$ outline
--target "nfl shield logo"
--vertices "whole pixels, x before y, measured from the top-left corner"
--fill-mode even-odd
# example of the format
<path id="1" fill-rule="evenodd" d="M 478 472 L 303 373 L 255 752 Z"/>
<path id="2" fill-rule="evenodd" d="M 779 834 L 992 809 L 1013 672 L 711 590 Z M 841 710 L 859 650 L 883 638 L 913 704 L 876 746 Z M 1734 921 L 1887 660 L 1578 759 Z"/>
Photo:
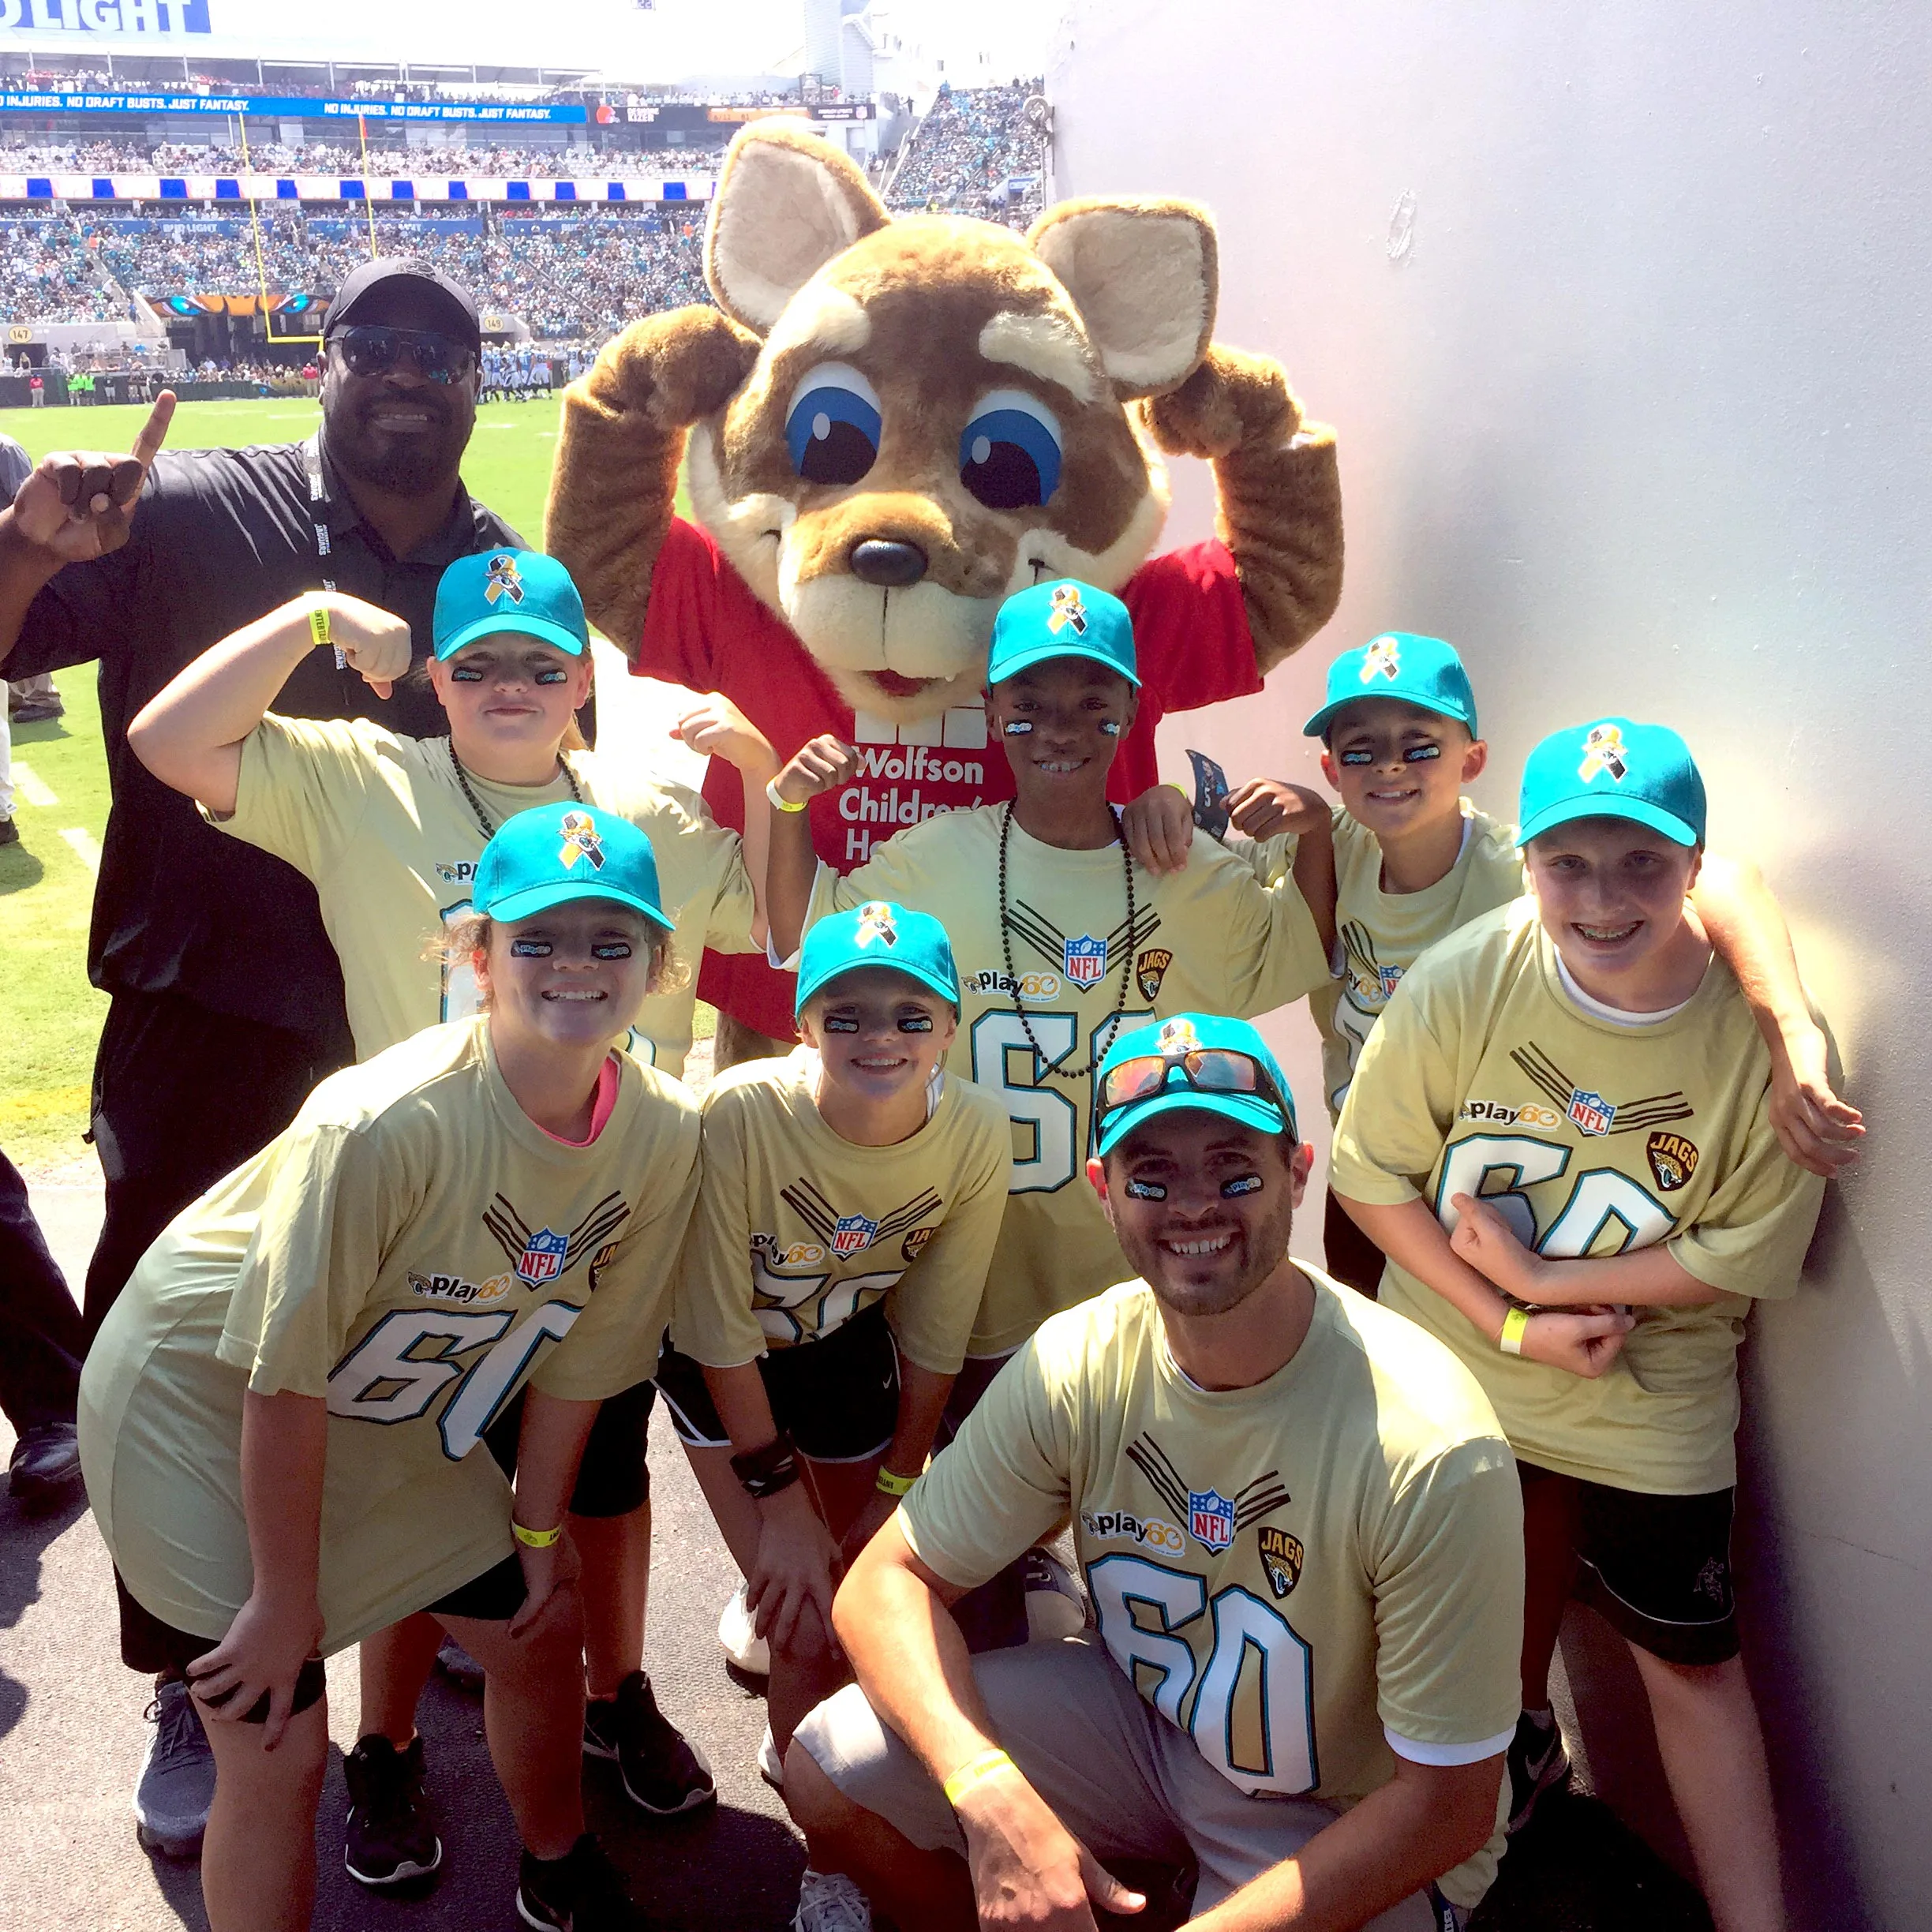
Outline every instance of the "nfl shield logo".
<path id="1" fill-rule="evenodd" d="M 835 1253 L 842 1256 L 857 1253 L 870 1245 L 878 1234 L 878 1222 L 861 1215 L 840 1217 L 834 1224 L 832 1246 Z"/>
<path id="2" fill-rule="evenodd" d="M 1404 969 L 1401 965 L 1382 964 L 1378 967 L 1378 979 L 1382 998 L 1386 1001 L 1392 997 L 1404 974 Z"/>
<path id="3" fill-rule="evenodd" d="M 568 1252 L 568 1237 L 554 1233 L 546 1227 L 530 1237 L 515 1266 L 515 1274 L 531 1286 L 539 1286 L 557 1277 L 562 1271 Z"/>
<path id="4" fill-rule="evenodd" d="M 1604 1136 L 1610 1132 L 1617 1108 L 1597 1092 L 1577 1088 L 1573 1090 L 1566 1110 L 1567 1118 L 1586 1136 Z"/>
<path id="5" fill-rule="evenodd" d="M 1189 1492 L 1189 1530 L 1194 1539 L 1210 1551 L 1218 1553 L 1232 1547 L 1235 1532 L 1235 1505 L 1211 1488 L 1207 1492 Z"/>
<path id="6" fill-rule="evenodd" d="M 1064 970 L 1065 976 L 1078 986 L 1090 986 L 1098 983 L 1105 974 L 1108 946 L 1106 939 L 1086 936 L 1066 940 L 1064 947 Z"/>

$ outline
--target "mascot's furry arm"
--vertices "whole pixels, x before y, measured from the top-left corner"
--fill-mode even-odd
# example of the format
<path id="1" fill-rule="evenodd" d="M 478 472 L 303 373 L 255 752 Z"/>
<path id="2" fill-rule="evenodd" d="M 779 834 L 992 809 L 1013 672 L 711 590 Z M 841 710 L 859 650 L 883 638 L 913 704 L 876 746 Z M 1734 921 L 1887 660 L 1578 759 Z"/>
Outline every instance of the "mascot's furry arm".
<path id="1" fill-rule="evenodd" d="M 1200 365 L 1179 388 L 1141 405 L 1153 438 L 1166 453 L 1206 459 L 1211 463 L 1218 492 L 1218 534 L 1235 558 L 1260 672 L 1268 673 L 1327 621 L 1339 602 L 1342 577 L 1342 509 L 1334 431 L 1326 425 L 1307 423 L 1281 364 L 1271 358 L 1214 344 Z"/>
<path id="2" fill-rule="evenodd" d="M 669 525 L 689 427 L 718 410 L 746 380 L 758 354 L 758 339 L 714 309 L 691 305 L 653 315 L 631 325 L 600 354 L 590 372 L 567 390 L 545 520 L 545 547 L 570 567 L 590 619 L 627 657 L 635 656 L 642 630 L 653 571 Z M 603 488 L 560 488 L 565 478 L 604 478 Z"/>

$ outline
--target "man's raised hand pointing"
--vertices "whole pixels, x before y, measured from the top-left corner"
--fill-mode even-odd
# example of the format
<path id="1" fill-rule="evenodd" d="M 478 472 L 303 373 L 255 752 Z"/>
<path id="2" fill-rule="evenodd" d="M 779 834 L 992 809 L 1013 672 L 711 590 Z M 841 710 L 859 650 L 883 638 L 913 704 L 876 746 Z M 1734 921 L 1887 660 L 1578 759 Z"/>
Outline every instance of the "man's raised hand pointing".
<path id="1" fill-rule="evenodd" d="M 162 391 L 129 454 L 120 457 L 93 451 L 58 451 L 43 459 L 22 485 L 13 502 L 12 518 L 17 534 L 62 564 L 91 560 L 118 549 L 126 541 L 142 486 L 164 441 L 176 405 L 173 391 Z"/>

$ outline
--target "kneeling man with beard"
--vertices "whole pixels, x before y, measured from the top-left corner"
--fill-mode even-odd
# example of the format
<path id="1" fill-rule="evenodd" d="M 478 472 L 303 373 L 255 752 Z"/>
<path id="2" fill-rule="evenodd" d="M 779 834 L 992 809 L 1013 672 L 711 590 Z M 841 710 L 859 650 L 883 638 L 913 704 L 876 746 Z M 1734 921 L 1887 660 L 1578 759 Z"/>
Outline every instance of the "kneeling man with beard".
<path id="1" fill-rule="evenodd" d="M 1191 1923 L 1219 1932 L 1461 1926 L 1496 1872 L 1503 1761 L 1519 1704 L 1521 1510 L 1511 1454 L 1475 1380 L 1430 1335 L 1287 1254 L 1311 1163 L 1282 1069 L 1251 1025 L 1189 1014 L 1120 1037 L 1102 1062 L 1090 1178 L 1139 1276 L 1044 1323 L 852 1567 L 835 1601 L 836 1628 L 858 1679 L 800 1725 L 786 1763 L 785 1795 L 811 1847 L 807 1893 L 852 1881 L 898 1923 L 930 1932 L 985 1925 L 1091 1929 L 1095 1908 L 1131 1915 L 1147 1904 L 1105 1867 L 1165 1870 Z M 948 1607 L 1068 1518 L 1098 1627 L 1073 1638 L 969 1657 Z"/>

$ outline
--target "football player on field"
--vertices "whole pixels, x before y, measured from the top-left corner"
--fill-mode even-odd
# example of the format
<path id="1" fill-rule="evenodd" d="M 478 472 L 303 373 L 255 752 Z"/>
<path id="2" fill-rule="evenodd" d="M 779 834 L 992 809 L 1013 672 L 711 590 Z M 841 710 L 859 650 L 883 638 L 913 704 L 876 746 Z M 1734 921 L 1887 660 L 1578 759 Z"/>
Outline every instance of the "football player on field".
<path id="1" fill-rule="evenodd" d="M 1822 1182 L 1788 1159 L 1773 1126 L 1771 1058 L 1743 996 L 1688 900 L 1705 848 L 1705 787 L 1683 739 L 1666 728 L 1608 717 L 1546 738 L 1527 762 L 1520 805 L 1530 896 L 1475 920 L 1422 957 L 1404 978 L 1365 1049 L 1337 1133 L 1332 1186 L 1389 1261 L 1382 1299 L 1445 1341 L 1487 1389 L 1522 1468 L 1528 1570 L 1522 1716 L 1509 1755 L 1516 1823 L 1568 1772 L 1567 1752 L 1550 1712 L 1546 1678 L 1565 1601 L 1574 1587 L 1629 1642 L 1649 1694 L 1661 1757 L 1720 1932 L 1774 1932 L 1783 1925 L 1777 1844 L 1761 1732 L 1739 1655 L 1730 1557 L 1739 1398 L 1735 1354 L 1753 1301 L 1792 1293 L 1818 1211 Z"/>
<path id="2" fill-rule="evenodd" d="M 1509 1451 L 1476 1381 L 1423 1331 L 1288 1257 L 1291 1223 L 1311 1166 L 1282 1071 L 1252 1026 L 1190 1013 L 1125 1034 L 1106 1053 L 1098 1081 L 1099 1151 L 1088 1174 L 1138 1278 L 1045 1321 L 852 1568 L 835 1603 L 835 1627 L 858 1678 L 801 1724 L 787 1762 L 787 1798 L 807 1831 L 814 1866 L 847 1871 L 897 1923 L 953 1932 L 994 1921 L 1091 1932 L 1091 1905 L 1132 1913 L 1143 1903 L 1103 1868 L 1126 1859 L 1193 1871 L 1193 1919 L 1205 1928 L 1425 1926 L 1458 1925 L 1490 1883 L 1501 1840 L 1503 1757 L 1514 1719 L 1520 1510 Z M 949 1607 L 1035 1537 L 1069 1516 L 1098 1627 L 1082 1637 L 968 1658 Z"/>

